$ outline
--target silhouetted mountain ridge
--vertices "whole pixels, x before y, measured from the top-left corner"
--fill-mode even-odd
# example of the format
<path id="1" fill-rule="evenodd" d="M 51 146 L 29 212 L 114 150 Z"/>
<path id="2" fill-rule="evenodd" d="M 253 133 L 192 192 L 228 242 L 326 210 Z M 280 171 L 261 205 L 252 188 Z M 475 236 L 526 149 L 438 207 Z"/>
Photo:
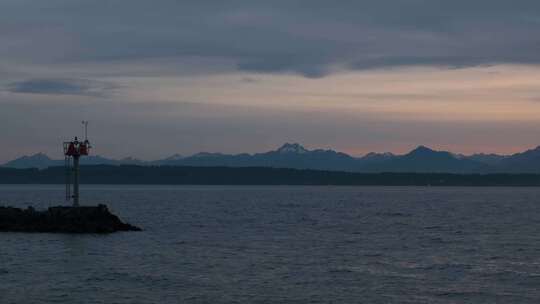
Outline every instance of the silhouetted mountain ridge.
<path id="1" fill-rule="evenodd" d="M 40 169 L 52 166 L 56 166 L 58 161 L 53 160 L 45 154 L 41 152 L 30 156 L 23 156 L 8 162 L 3 166 L 13 168 L 40 168 Z"/>
<path id="2" fill-rule="evenodd" d="M 485 154 L 481 153 L 470 155 L 456 154 L 446 151 L 438 151 L 422 145 L 403 155 L 397 155 L 390 153 L 369 153 L 361 157 L 354 157 L 347 154 L 329 149 L 318 149 L 310 150 L 297 143 L 286 143 L 275 150 L 261 153 L 250 154 L 246 153 L 232 154 L 202 152 L 189 156 L 183 156 L 178 153 L 156 161 L 144 161 L 131 157 L 127 157 L 119 160 L 103 157 L 98 155 L 81 158 L 81 165 L 133 165 L 154 166 L 235 167 L 265 167 L 284 168 L 373 173 L 384 172 L 450 173 L 540 173 L 540 147 L 511 155 Z M 34 155 L 21 157 L 6 163 L 3 167 L 18 168 L 44 168 L 64 165 L 64 160 L 53 160 L 43 153 L 39 153 Z"/>

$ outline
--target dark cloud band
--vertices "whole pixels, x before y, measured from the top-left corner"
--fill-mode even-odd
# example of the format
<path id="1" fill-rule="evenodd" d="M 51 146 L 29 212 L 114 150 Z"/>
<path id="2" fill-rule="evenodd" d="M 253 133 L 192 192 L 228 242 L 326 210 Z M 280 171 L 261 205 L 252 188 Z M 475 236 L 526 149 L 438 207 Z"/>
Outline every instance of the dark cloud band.
<path id="1" fill-rule="evenodd" d="M 309 77 L 321 77 L 335 70 L 334 65 L 346 69 L 366 69 L 418 65 L 462 67 L 496 63 L 540 63 L 540 2 L 528 0 L 510 1 L 504 0 L 413 0 L 341 1 L 337 2 L 317 0 L 301 1 L 273 1 L 269 2 L 241 0 L 231 1 L 151 1 L 141 0 L 97 2 L 73 0 L 35 1 L 33 6 L 25 1 L 7 0 L 0 3 L 0 35 L 6 29 L 0 49 L 0 55 L 4 58 L 50 63 L 64 63 L 129 61 L 136 65 L 138 60 L 152 58 L 188 58 L 194 56 L 206 58 L 224 58 L 239 70 L 267 73 L 296 73 Z M 79 87 L 59 84 L 56 91 L 79 92 Z M 56 87 L 54 83 L 37 84 L 31 87 L 45 87 L 42 91 Z"/>
<path id="2" fill-rule="evenodd" d="M 7 91 L 14 93 L 44 94 L 57 95 L 77 95 L 88 96 L 103 97 L 107 95 L 114 89 L 114 85 L 107 83 L 97 81 L 77 79 L 78 80 L 58 79 L 31 79 L 12 83 L 7 86 Z"/>

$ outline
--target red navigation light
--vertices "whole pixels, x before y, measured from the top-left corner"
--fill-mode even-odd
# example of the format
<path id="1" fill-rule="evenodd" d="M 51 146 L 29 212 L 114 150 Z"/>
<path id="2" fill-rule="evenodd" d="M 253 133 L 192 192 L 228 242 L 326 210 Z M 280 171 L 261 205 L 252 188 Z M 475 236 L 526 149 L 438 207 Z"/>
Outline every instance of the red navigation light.
<path id="1" fill-rule="evenodd" d="M 74 142 L 70 142 L 69 144 L 66 152 L 65 155 L 72 156 L 78 154 Z"/>
<path id="2" fill-rule="evenodd" d="M 88 155 L 88 147 L 86 143 L 81 143 L 79 146 L 79 154 L 82 155 Z"/>

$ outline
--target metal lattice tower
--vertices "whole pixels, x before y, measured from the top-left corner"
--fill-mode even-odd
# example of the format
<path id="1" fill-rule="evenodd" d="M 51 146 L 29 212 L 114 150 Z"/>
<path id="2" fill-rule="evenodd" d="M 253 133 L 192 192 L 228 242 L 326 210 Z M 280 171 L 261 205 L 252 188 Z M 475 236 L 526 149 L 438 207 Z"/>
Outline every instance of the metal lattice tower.
<path id="1" fill-rule="evenodd" d="M 80 166 L 79 164 L 81 156 L 87 156 L 91 147 L 87 137 L 87 133 L 88 121 L 81 121 L 83 123 L 85 140 L 80 142 L 76 136 L 74 141 L 64 142 L 63 147 L 65 159 L 66 185 L 66 201 L 73 199 L 73 207 L 79 207 L 79 184 Z"/>

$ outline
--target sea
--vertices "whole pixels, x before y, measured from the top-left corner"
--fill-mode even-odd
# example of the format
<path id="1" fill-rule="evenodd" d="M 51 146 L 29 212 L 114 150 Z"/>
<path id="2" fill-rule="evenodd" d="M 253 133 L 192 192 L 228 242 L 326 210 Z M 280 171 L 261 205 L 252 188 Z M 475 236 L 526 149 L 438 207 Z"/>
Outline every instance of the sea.
<path id="1" fill-rule="evenodd" d="M 0 233 L 0 303 L 267 303 L 540 303 L 540 188 L 384 187 L 222 186 L 138 186 L 81 185 L 81 203 L 88 205 L 104 203 L 123 220 L 143 228 L 143 232 L 124 232 L 107 235 L 91 235 L 32 233 Z M 0 185 L 0 205 L 42 208 L 66 203 L 62 185 Z"/>

